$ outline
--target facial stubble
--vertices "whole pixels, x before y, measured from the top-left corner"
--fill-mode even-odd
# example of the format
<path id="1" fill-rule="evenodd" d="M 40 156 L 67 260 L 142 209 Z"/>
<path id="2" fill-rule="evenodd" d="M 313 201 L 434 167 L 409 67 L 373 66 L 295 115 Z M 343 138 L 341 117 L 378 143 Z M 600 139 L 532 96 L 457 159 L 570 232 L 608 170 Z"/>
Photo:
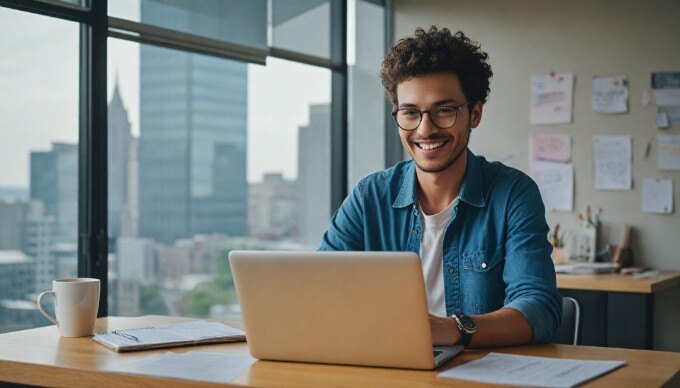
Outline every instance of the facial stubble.
<path id="1" fill-rule="evenodd" d="M 446 170 L 454 164 L 463 154 L 467 149 L 469 142 L 471 131 L 470 119 L 469 121 L 468 119 L 467 132 L 468 135 L 465 143 L 463 147 L 448 160 L 445 164 L 440 167 L 432 168 L 434 169 L 429 169 L 425 168 L 418 163 L 415 157 L 413 157 L 414 163 L 415 161 L 417 168 L 426 173 L 438 173 L 442 172 Z M 452 141 L 455 141 L 457 138 L 453 137 Z"/>

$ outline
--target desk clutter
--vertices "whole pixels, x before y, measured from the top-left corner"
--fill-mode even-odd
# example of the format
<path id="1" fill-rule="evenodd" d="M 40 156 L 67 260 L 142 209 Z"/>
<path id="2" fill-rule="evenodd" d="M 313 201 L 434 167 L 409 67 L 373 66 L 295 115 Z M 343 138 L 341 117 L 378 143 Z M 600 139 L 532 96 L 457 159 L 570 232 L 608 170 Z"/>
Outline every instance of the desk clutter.
<path id="1" fill-rule="evenodd" d="M 217 343 L 237 342 L 246 341 L 245 333 L 240 330 L 218 322 L 195 321 L 193 322 L 179 323 L 157 328 L 153 327 L 122 330 L 115 330 L 108 332 L 98 332 L 93 336 L 93 340 L 117 352 L 162 348 L 181 346 Z"/>
<path id="2" fill-rule="evenodd" d="M 603 209 L 599 208 L 596 212 L 591 211 L 590 206 L 586 206 L 583 211 L 577 213 L 578 226 L 571 230 L 565 230 L 557 223 L 549 235 L 549 240 L 553 247 L 552 258 L 557 273 L 586 274 L 597 274 L 618 272 L 639 276 L 647 269 L 642 267 L 634 267 L 633 255 L 629 244 L 632 230 L 632 225 L 628 223 L 624 224 L 620 240 L 617 244 L 606 243 L 599 251 L 597 245 L 598 235 Z M 646 276 L 652 276 L 648 270 Z"/>

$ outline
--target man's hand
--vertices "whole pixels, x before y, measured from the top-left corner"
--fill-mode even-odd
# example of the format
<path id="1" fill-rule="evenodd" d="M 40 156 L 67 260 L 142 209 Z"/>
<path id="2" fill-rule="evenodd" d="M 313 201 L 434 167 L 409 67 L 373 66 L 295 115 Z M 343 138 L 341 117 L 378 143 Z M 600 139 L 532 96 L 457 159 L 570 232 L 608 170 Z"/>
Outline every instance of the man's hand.
<path id="1" fill-rule="evenodd" d="M 448 317 L 441 317 L 429 314 L 429 319 L 433 344 L 434 345 L 454 345 L 460 340 L 461 334 L 457 326 L 455 319 Z"/>

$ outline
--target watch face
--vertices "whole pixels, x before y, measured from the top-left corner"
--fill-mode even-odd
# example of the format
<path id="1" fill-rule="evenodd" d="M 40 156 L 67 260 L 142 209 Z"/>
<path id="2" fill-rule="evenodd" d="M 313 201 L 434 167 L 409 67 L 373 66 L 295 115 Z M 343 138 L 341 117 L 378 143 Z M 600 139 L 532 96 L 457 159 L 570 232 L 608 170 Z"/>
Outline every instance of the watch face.
<path id="1" fill-rule="evenodd" d="M 460 314 L 462 315 L 457 315 L 462 326 L 468 331 L 474 331 L 476 327 L 474 320 L 470 317 L 466 315 Z"/>

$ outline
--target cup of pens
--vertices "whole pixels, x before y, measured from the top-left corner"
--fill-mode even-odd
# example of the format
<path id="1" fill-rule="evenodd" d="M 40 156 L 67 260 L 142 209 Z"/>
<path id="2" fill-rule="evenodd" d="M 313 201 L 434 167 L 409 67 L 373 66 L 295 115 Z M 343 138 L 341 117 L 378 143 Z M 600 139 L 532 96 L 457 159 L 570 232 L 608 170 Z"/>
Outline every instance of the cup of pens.
<path id="1" fill-rule="evenodd" d="M 582 212 L 578 212 L 577 217 L 579 222 L 579 226 L 572 237 L 572 241 L 568 255 L 569 261 L 582 262 L 591 262 L 595 261 L 596 251 L 597 231 L 603 208 L 599 208 L 597 212 L 593 213 L 590 206 L 585 206 Z"/>

